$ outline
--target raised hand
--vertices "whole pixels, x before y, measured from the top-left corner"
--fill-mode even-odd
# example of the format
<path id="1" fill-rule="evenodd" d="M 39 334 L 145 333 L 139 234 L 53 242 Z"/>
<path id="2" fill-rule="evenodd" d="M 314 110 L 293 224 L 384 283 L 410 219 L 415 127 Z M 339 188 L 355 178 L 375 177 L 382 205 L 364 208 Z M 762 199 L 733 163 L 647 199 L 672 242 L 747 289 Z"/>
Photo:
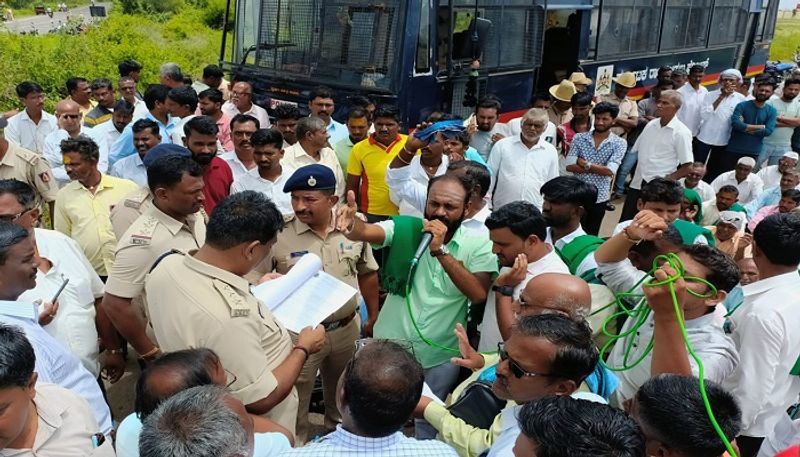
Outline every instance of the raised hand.
<path id="1" fill-rule="evenodd" d="M 336 214 L 335 225 L 336 229 L 343 233 L 348 234 L 353 228 L 356 218 L 356 214 L 358 210 L 356 203 L 355 194 L 353 190 L 347 192 L 346 200 L 346 204 L 342 205 L 337 209 Z"/>
<path id="2" fill-rule="evenodd" d="M 457 337 L 459 345 L 459 350 L 461 354 L 461 358 L 455 357 L 451 358 L 451 362 L 455 365 L 473 370 L 477 370 L 481 368 L 485 365 L 485 361 L 482 355 L 473 349 L 473 348 L 469 343 L 466 331 L 461 324 L 456 324 L 456 327 L 454 331 Z"/>

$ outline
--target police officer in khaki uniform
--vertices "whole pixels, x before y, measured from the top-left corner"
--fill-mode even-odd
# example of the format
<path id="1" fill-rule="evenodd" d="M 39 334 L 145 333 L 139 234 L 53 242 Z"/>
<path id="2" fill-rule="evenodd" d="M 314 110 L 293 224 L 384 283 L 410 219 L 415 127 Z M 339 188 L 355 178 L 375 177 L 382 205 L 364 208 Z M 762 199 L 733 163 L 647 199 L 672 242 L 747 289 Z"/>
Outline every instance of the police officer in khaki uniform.
<path id="1" fill-rule="evenodd" d="M 204 200 L 202 170 L 191 158 L 177 155 L 167 155 L 154 161 L 148 169 L 148 179 L 154 199 L 151 206 L 132 224 L 119 241 L 116 252 L 116 259 L 109 273 L 102 305 L 120 334 L 129 342 L 143 359 L 148 360 L 158 356 L 161 350 L 147 332 L 146 320 L 143 315 L 145 299 L 143 295 L 146 275 L 160 256 L 174 249 L 186 251 L 199 248 L 205 240 L 205 220 L 199 212 Z"/>
<path id="2" fill-rule="evenodd" d="M 136 191 L 126 196 L 119 204 L 115 205 L 110 214 L 113 230 L 119 241 L 127 230 L 152 204 L 153 198 L 148 186 L 143 186 Z M 146 169 L 158 158 L 168 155 L 178 155 L 191 157 L 191 153 L 186 148 L 172 144 L 160 144 L 148 151 L 143 160 L 143 163 Z M 204 210 L 203 212 L 204 218 L 207 221 Z"/>
<path id="3" fill-rule="evenodd" d="M 339 198 L 334 194 L 336 186 L 335 176 L 329 167 L 315 163 L 297 169 L 287 181 L 283 191 L 292 195 L 292 206 L 295 214 L 280 234 L 270 256 L 272 270 L 285 275 L 304 254 L 313 253 L 322 259 L 324 271 L 351 286 L 360 290 L 371 311 L 368 330 L 378 315 L 378 267 L 368 243 L 350 241 L 334 227 L 334 209 Z M 336 405 L 336 393 L 338 380 L 355 351 L 355 341 L 360 335 L 357 297 L 353 297 L 348 303 L 325 319 L 322 324 L 326 331 L 326 340 L 323 349 L 309 358 L 296 382 L 299 398 L 296 443 L 307 441 L 309 428 L 308 414 L 310 399 L 317 372 L 321 372 L 325 409 L 325 428 L 332 431 L 342 419 Z"/>
<path id="4" fill-rule="evenodd" d="M 152 324 L 159 343 L 166 352 L 196 347 L 206 347 L 216 352 L 229 375 L 230 388 L 233 394 L 244 403 L 250 413 L 266 416 L 294 433 L 297 413 L 297 395 L 294 385 L 308 357 L 321 349 L 325 338 L 324 326 L 303 328 L 294 344 L 287 331 L 273 316 L 267 307 L 252 295 L 249 282 L 242 277 L 266 258 L 283 224 L 283 218 L 273 203 L 260 193 L 247 191 L 230 195 L 216 207 L 209 221 L 205 243 L 199 250 L 165 256 L 148 276 L 146 282 L 147 304 Z"/>
<path id="5" fill-rule="evenodd" d="M 7 141 L 1 132 L 7 125 L 6 117 L 0 117 L 0 179 L 14 179 L 27 183 L 36 191 L 40 200 L 48 203 L 50 214 L 53 214 L 53 207 L 58 188 L 49 165 L 40 155 Z"/>

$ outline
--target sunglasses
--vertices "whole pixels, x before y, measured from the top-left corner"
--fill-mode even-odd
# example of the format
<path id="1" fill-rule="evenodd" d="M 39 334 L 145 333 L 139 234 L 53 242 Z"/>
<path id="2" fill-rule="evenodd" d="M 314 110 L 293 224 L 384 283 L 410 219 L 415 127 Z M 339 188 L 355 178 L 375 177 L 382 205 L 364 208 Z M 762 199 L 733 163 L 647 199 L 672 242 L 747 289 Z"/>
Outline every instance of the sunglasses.
<path id="1" fill-rule="evenodd" d="M 511 372 L 515 378 L 519 379 L 525 377 L 562 377 L 554 374 L 548 374 L 529 372 L 520 367 L 517 362 L 510 358 L 505 348 L 505 342 L 498 342 L 498 351 L 501 361 L 507 361 Z"/>
<path id="2" fill-rule="evenodd" d="M 80 119 L 81 115 L 80 114 L 74 115 L 66 114 L 61 115 L 61 117 L 65 119 L 75 120 Z"/>

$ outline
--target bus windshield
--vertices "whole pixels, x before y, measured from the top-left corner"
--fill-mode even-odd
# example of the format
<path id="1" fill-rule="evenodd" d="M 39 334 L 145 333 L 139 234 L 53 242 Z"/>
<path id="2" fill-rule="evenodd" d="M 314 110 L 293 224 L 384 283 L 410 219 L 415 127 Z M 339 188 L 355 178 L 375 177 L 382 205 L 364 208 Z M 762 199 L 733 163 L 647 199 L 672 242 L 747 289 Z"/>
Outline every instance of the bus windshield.
<path id="1" fill-rule="evenodd" d="M 298 78 L 368 88 L 390 90 L 393 86 L 393 64 L 399 56 L 403 11 L 403 0 L 383 0 L 379 2 L 372 0 L 240 0 L 237 4 L 237 19 L 236 42 L 237 62 L 255 65 L 278 77 Z"/>

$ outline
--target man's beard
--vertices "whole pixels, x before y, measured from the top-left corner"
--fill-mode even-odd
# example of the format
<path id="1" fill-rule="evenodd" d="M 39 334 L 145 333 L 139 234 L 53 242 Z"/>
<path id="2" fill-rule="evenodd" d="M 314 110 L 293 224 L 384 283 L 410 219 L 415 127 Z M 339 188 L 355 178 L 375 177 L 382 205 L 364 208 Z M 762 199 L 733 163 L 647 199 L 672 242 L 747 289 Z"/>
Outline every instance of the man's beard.
<path id="1" fill-rule="evenodd" d="M 447 226 L 447 230 L 446 239 L 451 239 L 460 226 L 463 221 L 465 216 L 465 211 L 458 220 L 452 221 L 452 222 L 443 217 L 428 217 L 426 214 L 426 219 L 430 221 L 437 220 L 441 222 Z"/>
<path id="2" fill-rule="evenodd" d="M 195 154 L 194 157 L 195 162 L 202 166 L 209 165 L 215 156 L 215 154 Z"/>

